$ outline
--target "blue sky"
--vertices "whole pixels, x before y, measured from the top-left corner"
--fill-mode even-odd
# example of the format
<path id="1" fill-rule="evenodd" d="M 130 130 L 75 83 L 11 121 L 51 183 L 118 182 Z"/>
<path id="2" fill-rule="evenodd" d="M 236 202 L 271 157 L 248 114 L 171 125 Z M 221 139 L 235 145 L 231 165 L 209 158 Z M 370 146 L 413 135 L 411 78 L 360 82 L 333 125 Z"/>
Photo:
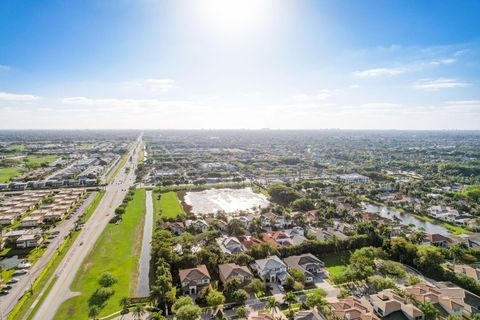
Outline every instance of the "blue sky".
<path id="1" fill-rule="evenodd" d="M 56 0 L 1 0 L 0 5 L 0 108 L 1 128 L 266 128 L 304 129 L 327 128 L 382 129 L 480 129 L 480 1 L 398 1 L 242 0 Z"/>

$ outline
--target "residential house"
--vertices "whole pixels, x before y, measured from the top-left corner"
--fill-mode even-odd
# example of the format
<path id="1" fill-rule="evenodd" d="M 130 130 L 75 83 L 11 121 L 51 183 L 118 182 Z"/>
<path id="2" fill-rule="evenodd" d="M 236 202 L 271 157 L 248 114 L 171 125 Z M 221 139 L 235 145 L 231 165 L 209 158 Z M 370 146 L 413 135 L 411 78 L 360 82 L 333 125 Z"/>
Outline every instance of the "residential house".
<path id="1" fill-rule="evenodd" d="M 283 246 L 287 246 L 292 245 L 291 238 L 283 231 L 277 231 L 273 232 L 270 232 L 264 233 L 262 240 L 276 248 Z"/>
<path id="2" fill-rule="evenodd" d="M 454 268 L 454 272 L 456 273 L 465 275 L 477 281 L 480 281 L 480 270 L 479 268 L 475 268 L 471 266 L 467 265 L 455 265 Z"/>
<path id="3" fill-rule="evenodd" d="M 423 312 L 419 309 L 412 303 L 407 302 L 407 300 L 394 292 L 393 290 L 387 289 L 373 295 L 370 295 L 370 301 L 375 311 L 378 315 L 382 317 L 386 317 L 394 314 L 398 315 L 400 319 L 402 314 L 407 320 L 423 320 L 424 316 Z"/>
<path id="4" fill-rule="evenodd" d="M 257 245 L 263 243 L 263 241 L 255 237 L 251 236 L 240 236 L 238 238 L 242 245 L 245 250 L 246 250 L 250 249 L 253 245 Z"/>
<path id="5" fill-rule="evenodd" d="M 346 320 L 380 320 L 380 318 L 374 314 L 371 306 L 365 304 L 360 300 L 354 297 L 347 297 L 331 304 L 333 316 L 329 316 L 329 320 L 335 319 Z"/>
<path id="6" fill-rule="evenodd" d="M 164 229 L 170 230 L 174 235 L 178 235 L 182 234 L 185 228 L 185 226 L 183 222 L 167 222 L 163 224 Z"/>
<path id="7" fill-rule="evenodd" d="M 200 219 L 196 220 L 186 220 L 186 227 L 189 229 L 199 233 L 207 231 L 208 227 L 209 227 L 208 223 L 204 220 Z"/>
<path id="8" fill-rule="evenodd" d="M 463 312 L 466 316 L 471 317 L 480 312 L 480 297 L 452 283 L 448 282 L 437 282 L 436 286 L 440 291 L 442 296 L 445 296 L 449 298 L 454 302 L 463 306 Z"/>
<path id="9" fill-rule="evenodd" d="M 322 314 L 315 308 L 316 309 L 305 311 L 300 311 L 296 312 L 294 316 L 294 320 L 326 320 L 326 317 Z"/>
<path id="10" fill-rule="evenodd" d="M 265 259 L 256 260 L 252 267 L 257 273 L 260 278 L 267 282 L 276 282 L 280 281 L 283 284 L 287 277 L 287 266 L 279 257 L 275 256 L 270 256 Z"/>
<path id="11" fill-rule="evenodd" d="M 200 289 L 210 283 L 211 278 L 207 269 L 205 265 L 200 265 L 195 268 L 187 269 L 183 269 L 179 270 L 179 275 L 183 294 L 197 294 Z"/>
<path id="12" fill-rule="evenodd" d="M 451 315 L 460 316 L 462 315 L 464 310 L 463 303 L 460 303 L 460 301 L 456 301 L 450 297 L 446 295 L 442 294 L 441 290 L 431 285 L 424 283 L 422 283 L 406 288 L 406 291 L 414 295 L 417 300 L 421 302 L 428 302 L 432 304 L 439 309 L 442 310 Z"/>
<path id="13" fill-rule="evenodd" d="M 426 245 L 430 245 L 437 246 L 443 248 L 447 248 L 451 246 L 454 242 L 451 238 L 438 234 L 427 234 L 422 244 Z"/>
<path id="14" fill-rule="evenodd" d="M 287 257 L 283 260 L 289 268 L 294 269 L 301 272 L 305 275 L 306 283 L 312 283 L 315 277 L 320 276 L 324 276 L 325 274 L 324 267 L 324 263 L 312 254 L 310 253 L 294 256 Z"/>
<path id="15" fill-rule="evenodd" d="M 239 253 L 244 251 L 242 247 L 242 245 L 239 239 L 235 237 L 222 237 L 216 240 L 219 246 L 222 251 L 223 252 L 227 254 L 232 254 Z"/>
<path id="16" fill-rule="evenodd" d="M 225 264 L 219 265 L 219 273 L 220 279 L 223 284 L 233 279 L 237 279 L 240 280 L 240 286 L 243 287 L 249 284 L 252 279 L 253 279 L 253 275 L 249 269 L 245 266 L 240 266 L 234 263 Z"/>
<path id="17" fill-rule="evenodd" d="M 42 239 L 40 236 L 33 234 L 24 234 L 17 239 L 15 243 L 17 248 L 32 248 L 36 247 L 41 243 Z"/>

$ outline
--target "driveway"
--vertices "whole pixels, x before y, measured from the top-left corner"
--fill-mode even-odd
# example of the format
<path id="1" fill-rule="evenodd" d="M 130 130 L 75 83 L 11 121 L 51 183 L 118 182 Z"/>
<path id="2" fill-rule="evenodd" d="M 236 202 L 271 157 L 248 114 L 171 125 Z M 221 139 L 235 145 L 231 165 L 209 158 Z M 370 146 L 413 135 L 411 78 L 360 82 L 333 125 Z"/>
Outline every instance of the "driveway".
<path id="1" fill-rule="evenodd" d="M 340 293 L 341 291 L 328 282 L 324 277 L 317 277 L 314 281 L 316 287 L 319 288 L 324 289 L 327 294 L 326 300 L 331 303 L 335 302 L 339 302 L 337 297 Z"/>

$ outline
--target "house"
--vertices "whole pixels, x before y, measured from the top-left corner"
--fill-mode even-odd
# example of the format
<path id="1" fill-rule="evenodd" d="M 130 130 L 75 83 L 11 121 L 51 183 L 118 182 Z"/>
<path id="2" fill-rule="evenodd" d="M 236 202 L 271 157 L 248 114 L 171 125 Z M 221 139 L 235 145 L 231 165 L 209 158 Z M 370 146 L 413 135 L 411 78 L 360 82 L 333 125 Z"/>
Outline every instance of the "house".
<path id="1" fill-rule="evenodd" d="M 393 290 L 387 289 L 373 295 L 370 295 L 370 301 L 375 311 L 379 316 L 384 317 L 394 314 L 398 315 L 398 318 L 401 318 L 401 314 L 409 320 L 423 320 L 424 316 L 423 312 L 419 309 L 412 303 L 407 302 L 407 300 L 394 292 Z"/>
<path id="2" fill-rule="evenodd" d="M 285 281 L 288 275 L 287 272 L 287 266 L 279 257 L 275 256 L 270 256 L 265 259 L 256 260 L 252 267 L 257 273 L 259 277 L 263 280 L 267 282 L 276 282 L 280 281 L 282 283 Z"/>
<path id="3" fill-rule="evenodd" d="M 369 178 L 365 176 L 361 175 L 357 173 L 352 173 L 350 174 L 342 174 L 337 176 L 337 180 L 344 183 L 367 183 L 369 180 Z"/>
<path id="4" fill-rule="evenodd" d="M 327 319 L 331 320 L 333 319 L 350 320 L 381 320 L 373 312 L 370 305 L 367 306 L 362 303 L 362 301 L 354 297 L 348 297 L 331 304 L 333 316 L 331 316 Z"/>
<path id="5" fill-rule="evenodd" d="M 250 221 L 251 221 L 249 217 L 245 216 L 241 216 L 237 218 L 237 219 L 241 221 L 244 227 L 244 228 L 248 228 Z"/>
<path id="6" fill-rule="evenodd" d="M 14 221 L 16 216 L 12 214 L 4 214 L 0 215 L 0 225 L 8 225 L 13 224 Z"/>
<path id="7" fill-rule="evenodd" d="M 437 282 L 436 286 L 441 293 L 441 296 L 448 297 L 452 303 L 452 307 L 456 305 L 453 302 L 463 307 L 463 314 L 468 317 L 472 317 L 480 312 L 480 297 L 472 293 L 449 282 Z"/>
<path id="8" fill-rule="evenodd" d="M 432 216 L 440 220 L 451 222 L 454 222 L 456 218 L 459 214 L 458 210 L 452 208 L 448 206 L 438 205 L 434 206 L 431 206 L 431 207 L 427 209 L 427 213 Z"/>
<path id="9" fill-rule="evenodd" d="M 294 269 L 301 272 L 305 275 L 305 283 L 312 283 L 315 277 L 320 276 L 324 276 L 325 274 L 324 267 L 324 263 L 320 260 L 310 253 L 304 254 L 296 256 L 292 256 L 288 257 L 283 260 L 290 269 Z"/>
<path id="10" fill-rule="evenodd" d="M 200 219 L 196 220 L 186 220 L 186 227 L 189 228 L 189 229 L 199 233 L 207 231 L 208 227 L 209 227 L 208 223 L 204 220 Z"/>
<path id="11" fill-rule="evenodd" d="M 204 287 L 210 283 L 211 278 L 207 269 L 205 265 L 200 265 L 195 268 L 187 269 L 183 269 L 179 270 L 179 274 L 182 290 L 185 295 L 191 294 L 197 294 L 200 288 Z"/>
<path id="12" fill-rule="evenodd" d="M 260 313 L 257 315 L 253 315 L 248 318 L 250 320 L 273 320 L 275 319 L 274 316 L 269 313 Z"/>
<path id="13" fill-rule="evenodd" d="M 325 316 L 322 314 L 315 308 L 316 309 L 305 311 L 300 311 L 296 312 L 294 316 L 294 320 L 326 320 Z"/>
<path id="14" fill-rule="evenodd" d="M 20 225 L 23 227 L 34 227 L 38 226 L 43 223 L 43 216 L 40 215 L 36 216 L 31 215 L 31 216 L 26 217 L 22 220 L 20 221 Z"/>
<path id="15" fill-rule="evenodd" d="M 274 231 L 276 232 L 264 233 L 262 240 L 268 243 L 274 247 L 277 248 L 277 247 L 286 246 L 292 245 L 291 238 L 283 231 Z"/>
<path id="16" fill-rule="evenodd" d="M 443 309 L 447 313 L 451 315 L 462 316 L 464 308 L 462 304 L 447 296 L 442 294 L 441 290 L 431 285 L 424 283 L 422 283 L 406 288 L 406 291 L 414 295 L 417 300 L 421 302 L 430 302 L 439 309 Z"/>
<path id="17" fill-rule="evenodd" d="M 455 242 L 450 238 L 439 234 L 427 234 L 422 244 L 425 245 L 430 245 L 437 246 L 443 248 L 447 248 Z"/>
<path id="18" fill-rule="evenodd" d="M 41 243 L 42 239 L 38 235 L 32 234 L 25 234 L 21 236 L 16 240 L 16 247 L 19 248 L 32 248 L 36 247 Z"/>
<path id="19" fill-rule="evenodd" d="M 305 232 L 303 228 L 297 226 L 290 229 L 284 230 L 285 234 L 290 237 L 297 236 L 305 236 Z"/>
<path id="20" fill-rule="evenodd" d="M 182 234 L 185 228 L 185 226 L 183 222 L 167 222 L 163 224 L 164 229 L 170 230 L 174 235 L 178 235 Z"/>
<path id="21" fill-rule="evenodd" d="M 248 285 L 252 279 L 253 275 L 249 269 L 245 266 L 240 266 L 234 263 L 225 264 L 219 265 L 219 273 L 220 279 L 223 284 L 233 279 L 239 279 L 241 287 Z"/>
<path id="22" fill-rule="evenodd" d="M 480 281 L 480 269 L 467 265 L 455 265 L 454 268 L 454 272 L 456 273 L 465 275 L 477 281 Z"/>
<path id="23" fill-rule="evenodd" d="M 219 246 L 222 251 L 223 252 L 227 254 L 231 254 L 243 252 L 243 250 L 242 245 L 238 238 L 234 237 L 222 237 L 217 239 L 217 242 Z"/>
<path id="24" fill-rule="evenodd" d="M 242 245 L 245 250 L 246 250 L 250 249 L 253 245 L 257 245 L 263 243 L 263 241 L 255 237 L 251 236 L 240 236 L 238 238 Z"/>

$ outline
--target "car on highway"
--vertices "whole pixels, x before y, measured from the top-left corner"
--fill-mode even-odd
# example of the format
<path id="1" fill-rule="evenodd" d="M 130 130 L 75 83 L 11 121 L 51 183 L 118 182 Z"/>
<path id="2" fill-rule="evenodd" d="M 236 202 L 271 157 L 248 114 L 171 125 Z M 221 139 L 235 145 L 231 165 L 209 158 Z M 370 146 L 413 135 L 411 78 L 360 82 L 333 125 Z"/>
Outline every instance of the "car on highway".
<path id="1" fill-rule="evenodd" d="M 1 290 L 0 293 L 0 295 L 6 295 L 10 292 L 7 290 Z"/>
<path id="2" fill-rule="evenodd" d="M 31 263 L 25 260 L 24 260 L 19 264 L 18 264 L 16 268 L 19 269 L 24 269 L 29 268 L 33 265 Z"/>
<path id="3" fill-rule="evenodd" d="M 16 283 L 21 279 L 16 278 L 12 278 L 6 283 L 8 284 L 12 284 Z"/>

